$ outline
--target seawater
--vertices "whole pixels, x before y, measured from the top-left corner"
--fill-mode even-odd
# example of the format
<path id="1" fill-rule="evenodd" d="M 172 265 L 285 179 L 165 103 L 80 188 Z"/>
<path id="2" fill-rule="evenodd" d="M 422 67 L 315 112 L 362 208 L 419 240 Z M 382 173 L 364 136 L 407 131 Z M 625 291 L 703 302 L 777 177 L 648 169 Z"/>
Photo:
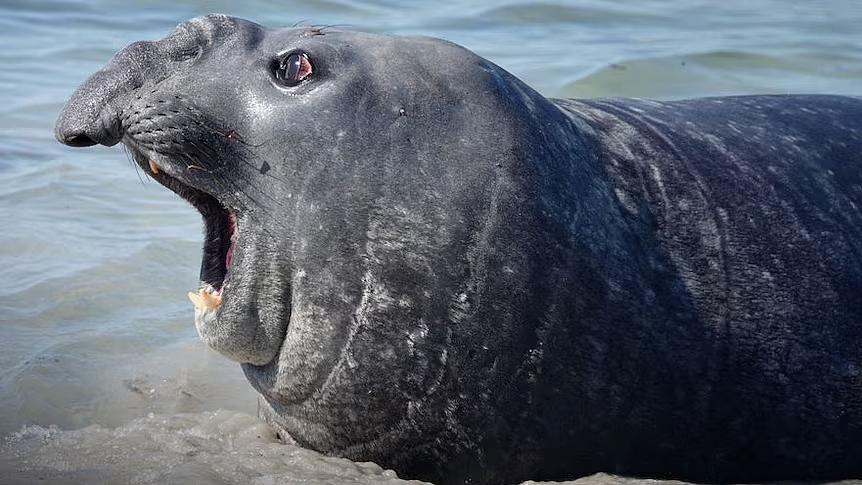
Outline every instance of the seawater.
<path id="1" fill-rule="evenodd" d="M 276 443 L 270 431 L 256 418 L 256 397 L 237 366 L 206 349 L 197 339 L 186 292 L 196 288 L 201 237 L 199 218 L 190 207 L 137 170 L 121 148 L 69 149 L 52 140 L 53 121 L 72 90 L 128 42 L 165 36 L 176 24 L 197 15 L 219 11 L 274 26 L 304 23 L 385 33 L 433 35 L 455 41 L 498 63 L 549 97 L 635 96 L 663 99 L 749 93 L 817 93 L 862 94 L 862 4 L 854 0 L 722 0 L 556 1 L 432 0 L 209 1 L 5 0 L 0 5 L 0 219 L 0 430 L 0 483 L 333 483 L 396 482 L 397 476 L 372 464 L 355 463 Z M 586 481 L 625 482 L 616 476 L 597 476 Z"/>

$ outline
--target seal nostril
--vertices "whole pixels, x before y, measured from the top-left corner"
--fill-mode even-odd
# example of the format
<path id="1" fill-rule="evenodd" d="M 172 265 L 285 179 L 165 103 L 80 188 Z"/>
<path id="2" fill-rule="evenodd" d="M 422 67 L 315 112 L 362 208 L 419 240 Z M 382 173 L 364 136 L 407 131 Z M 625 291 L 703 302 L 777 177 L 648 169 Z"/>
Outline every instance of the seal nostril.
<path id="1" fill-rule="evenodd" d="M 83 134 L 78 134 L 69 136 L 69 135 L 63 137 L 60 141 L 64 144 L 73 147 L 87 147 L 92 146 L 98 144 L 98 143 L 88 136 Z"/>

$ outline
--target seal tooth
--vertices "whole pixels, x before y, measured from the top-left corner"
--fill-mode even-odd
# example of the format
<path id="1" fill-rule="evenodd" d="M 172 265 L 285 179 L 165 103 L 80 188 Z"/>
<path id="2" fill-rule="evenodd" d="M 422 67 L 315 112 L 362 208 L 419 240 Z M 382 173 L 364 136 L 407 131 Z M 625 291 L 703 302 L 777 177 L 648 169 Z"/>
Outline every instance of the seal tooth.
<path id="1" fill-rule="evenodd" d="M 192 302 L 195 308 L 199 309 L 203 309 L 204 304 L 203 300 L 200 294 L 192 292 L 189 292 L 188 295 L 189 298 Z"/>
<path id="2" fill-rule="evenodd" d="M 204 290 L 201 290 L 201 295 L 208 309 L 213 309 L 218 307 L 221 303 L 221 295 L 219 294 L 210 293 Z"/>
<path id="3" fill-rule="evenodd" d="M 159 169 L 158 167 L 152 159 L 149 159 L 148 161 L 149 163 L 149 167 L 153 174 L 158 174 L 160 170 Z"/>
<path id="4" fill-rule="evenodd" d="M 189 295 L 189 300 L 191 300 L 193 306 L 194 304 L 195 308 L 200 308 L 204 306 L 204 304 L 203 300 L 200 295 L 190 290 Z"/>
<path id="5" fill-rule="evenodd" d="M 213 294 L 203 289 L 198 292 L 200 293 L 189 292 L 188 295 L 196 309 L 207 310 L 211 310 L 221 305 L 221 294 Z"/>

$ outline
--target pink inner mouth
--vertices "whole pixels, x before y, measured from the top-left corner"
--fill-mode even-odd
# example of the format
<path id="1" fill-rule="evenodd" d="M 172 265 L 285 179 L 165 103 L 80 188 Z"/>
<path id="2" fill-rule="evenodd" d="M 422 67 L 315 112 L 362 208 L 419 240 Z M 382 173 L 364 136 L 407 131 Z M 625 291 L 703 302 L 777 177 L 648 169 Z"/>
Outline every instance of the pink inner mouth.
<path id="1" fill-rule="evenodd" d="M 226 268 L 229 268 L 232 259 L 232 255 L 234 248 L 236 237 L 236 232 L 237 222 L 235 213 L 231 210 L 228 210 L 228 229 L 230 241 L 230 245 L 227 251 L 226 256 Z"/>

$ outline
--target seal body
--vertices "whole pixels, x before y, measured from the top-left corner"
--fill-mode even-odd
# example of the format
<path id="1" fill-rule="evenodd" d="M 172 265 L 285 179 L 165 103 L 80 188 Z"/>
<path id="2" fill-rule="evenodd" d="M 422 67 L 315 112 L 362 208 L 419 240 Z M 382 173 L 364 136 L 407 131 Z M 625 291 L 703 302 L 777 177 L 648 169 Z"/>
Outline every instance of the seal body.
<path id="1" fill-rule="evenodd" d="M 73 146 L 125 144 L 147 173 L 191 202 L 204 216 L 205 240 L 196 323 L 203 340 L 241 365 L 261 398 L 262 416 L 307 448 L 391 467 L 404 477 L 447 483 L 514 483 L 527 479 L 568 479 L 597 472 L 703 481 L 817 480 L 862 477 L 862 99 L 834 96 L 747 96 L 664 102 L 625 99 L 551 100 L 540 95 L 499 67 L 454 44 L 432 38 L 384 36 L 308 28 L 272 29 L 222 15 L 191 19 L 162 40 L 131 44 L 77 90 L 56 122 L 57 138 Z"/>

